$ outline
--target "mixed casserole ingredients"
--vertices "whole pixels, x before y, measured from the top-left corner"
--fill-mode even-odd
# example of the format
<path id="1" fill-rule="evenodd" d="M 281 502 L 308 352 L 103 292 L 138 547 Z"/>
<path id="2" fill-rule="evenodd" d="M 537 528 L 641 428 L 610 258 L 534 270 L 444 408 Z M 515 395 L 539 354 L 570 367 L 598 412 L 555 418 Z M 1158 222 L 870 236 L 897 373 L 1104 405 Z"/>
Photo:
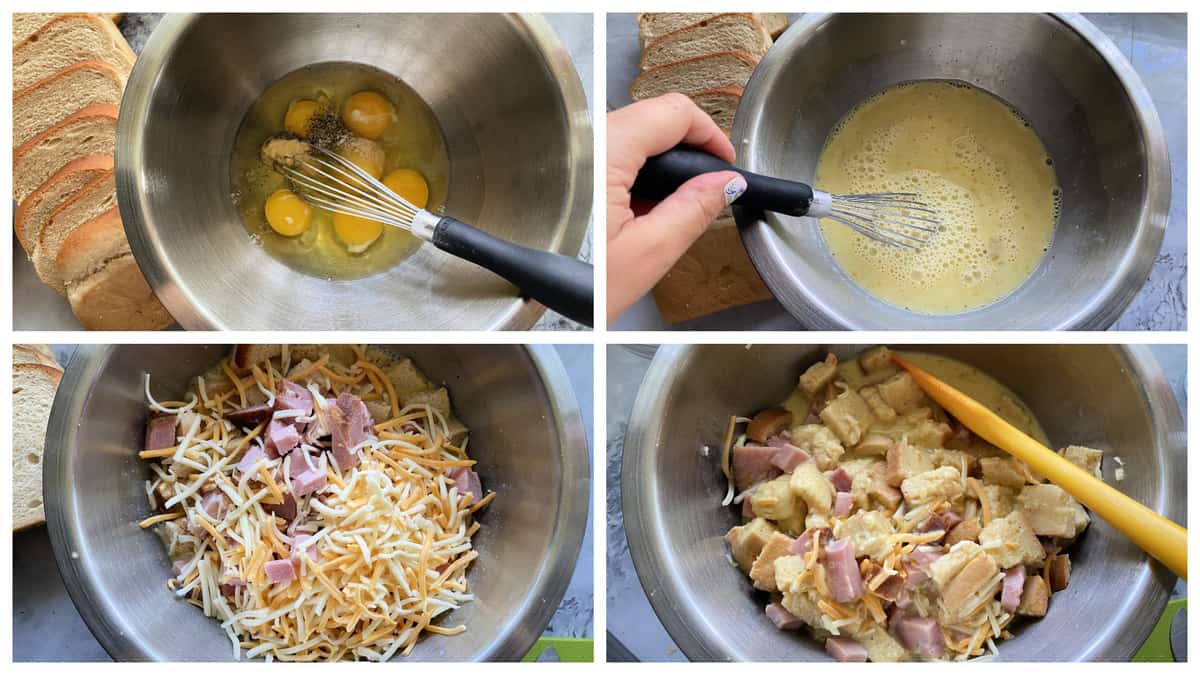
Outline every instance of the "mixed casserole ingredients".
<path id="1" fill-rule="evenodd" d="M 156 528 L 174 565 L 166 586 L 219 622 L 232 644 L 234 654 L 277 660 L 389 659 L 398 653 L 409 654 L 423 633 L 455 635 L 466 627 L 438 625 L 435 618 L 473 599 L 465 573 L 477 555 L 471 541 L 480 527 L 473 514 L 495 496 L 484 492 L 467 451 L 467 429 L 452 415 L 447 389 L 434 386 L 410 361 L 380 350 L 355 346 L 239 346 L 214 369 L 195 378 L 185 401 L 157 401 L 151 394 L 150 375 L 146 374 L 146 394 L 150 411 L 141 458 L 150 461 L 146 492 L 154 514 L 139 525 Z"/>
<path id="2" fill-rule="evenodd" d="M 759 411 L 753 418 L 731 417 L 721 464 L 731 483 L 724 504 L 739 504 L 744 522 L 725 535 L 735 562 L 751 579 L 755 588 L 772 594 L 764 613 L 781 630 L 808 628 L 839 661 L 959 660 L 996 653 L 996 642 L 1011 637 L 1010 625 L 1020 617 L 1044 617 L 1053 593 L 1067 588 L 1072 563 L 1066 550 L 1091 522 L 1084 508 L 1063 490 L 1032 473 L 1028 466 L 974 435 L 924 395 L 910 375 L 897 369 L 886 347 L 876 347 L 843 364 L 833 354 L 807 369 L 784 406 Z M 1004 386 L 970 366 L 935 355 L 906 353 L 905 358 L 953 383 L 1027 433 L 1045 442 L 1045 435 L 1029 410 Z M 1103 452 L 1079 445 L 1060 450 L 1068 460 L 1099 476 Z"/>

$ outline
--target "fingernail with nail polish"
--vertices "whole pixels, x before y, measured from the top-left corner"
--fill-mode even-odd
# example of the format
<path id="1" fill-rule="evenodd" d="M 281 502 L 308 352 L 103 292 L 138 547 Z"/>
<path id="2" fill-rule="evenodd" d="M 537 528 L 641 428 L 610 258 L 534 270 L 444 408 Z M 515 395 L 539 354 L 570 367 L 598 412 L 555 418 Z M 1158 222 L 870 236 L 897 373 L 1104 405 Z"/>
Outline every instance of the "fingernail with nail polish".
<path id="1" fill-rule="evenodd" d="M 726 206 L 730 205 L 740 197 L 747 190 L 747 183 L 744 177 L 740 175 L 726 183 L 724 190 L 724 197 Z"/>

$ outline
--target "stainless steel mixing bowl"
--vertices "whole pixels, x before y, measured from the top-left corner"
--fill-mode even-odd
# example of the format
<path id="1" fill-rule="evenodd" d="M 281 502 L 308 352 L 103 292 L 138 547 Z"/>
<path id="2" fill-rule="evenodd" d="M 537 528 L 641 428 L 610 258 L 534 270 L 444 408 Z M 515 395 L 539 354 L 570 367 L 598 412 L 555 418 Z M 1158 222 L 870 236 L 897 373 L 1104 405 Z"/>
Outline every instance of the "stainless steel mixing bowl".
<path id="1" fill-rule="evenodd" d="M 230 159 L 236 133 L 249 107 L 272 82 L 301 67 L 318 62 L 350 61 L 377 67 L 402 79 L 430 106 L 441 128 L 451 163 L 446 213 L 518 244 L 575 256 L 586 233 L 592 200 L 592 135 L 585 95 L 569 56 L 542 17 L 494 14 L 246 14 L 167 15 L 152 34 L 130 77 L 120 110 L 116 159 L 118 194 L 122 217 L 136 259 L 161 301 L 182 326 L 193 329 L 521 329 L 530 327 L 543 312 L 541 305 L 518 299 L 515 288 L 485 270 L 426 246 L 388 272 L 352 281 L 333 281 L 302 274 L 251 243 L 231 198 Z"/>
<path id="2" fill-rule="evenodd" d="M 785 399 L 805 367 L 825 356 L 825 346 L 661 346 L 645 377 L 635 403 L 623 450 L 622 483 L 624 523 L 637 573 L 659 618 L 681 649 L 693 660 L 811 661 L 829 659 L 819 644 L 803 633 L 777 631 L 763 613 L 766 596 L 754 590 L 745 574 L 730 564 L 723 535 L 740 520 L 734 509 L 720 506 L 727 485 L 720 469 L 720 450 L 729 414 L 749 414 Z M 1121 490 L 1180 524 L 1186 517 L 1186 437 L 1179 407 L 1161 371 L 1146 348 L 1094 345 L 940 345 L 914 348 L 958 358 L 999 379 L 1031 406 L 1055 447 L 1077 443 L 1106 449 L 1105 478 Z M 1000 658 L 1009 661 L 1128 660 L 1145 641 L 1162 611 L 1176 578 L 1103 521 L 1096 518 L 1071 551 L 1073 566 L 1069 589 L 1054 596 L 1047 617 L 1015 627 L 1016 638 L 999 644 Z M 1114 454 L 1124 460 L 1125 480 L 1114 483 Z M 863 346 L 839 346 L 831 349 L 844 359 L 862 350 Z"/>
<path id="3" fill-rule="evenodd" d="M 589 500 L 588 454 L 580 414 L 561 363 L 551 347 L 418 345 L 390 348 L 411 358 L 432 380 L 447 383 L 457 414 L 471 430 L 471 449 L 485 486 L 499 493 L 481 517 L 482 528 L 473 543 L 480 556 L 468 573 L 477 599 L 450 614 L 450 621 L 467 625 L 466 633 L 452 637 L 426 636 L 409 658 L 420 660 L 513 660 L 524 655 L 547 625 L 567 587 L 582 542 Z M 215 661 L 233 658 L 229 642 L 218 623 L 172 595 L 165 586 L 171 565 L 157 537 L 135 524 L 150 514 L 143 485 L 149 472 L 135 452 L 141 447 L 146 411 L 142 376 L 151 372 L 154 392 L 185 392 L 191 378 L 212 366 L 229 351 L 225 345 L 127 345 L 123 346 L 81 346 L 72 359 L 58 392 L 47 432 L 44 483 L 48 527 L 59 568 L 74 603 L 99 642 L 117 660 Z"/>
<path id="4" fill-rule="evenodd" d="M 1163 132 L 1150 96 L 1127 60 L 1104 34 L 1079 15 L 1016 14 L 807 14 L 788 30 L 762 60 L 746 88 L 732 133 L 741 167 L 769 175 L 811 181 L 823 145 L 834 125 L 863 99 L 899 82 L 924 79 L 950 79 L 970 83 L 1000 97 L 1026 116 L 1054 160 L 1063 197 L 1061 217 L 1049 252 L 1029 280 L 1007 297 L 987 307 L 955 315 L 924 315 L 887 304 L 859 287 L 838 267 L 813 219 L 738 213 L 744 243 L 763 280 L 788 311 L 806 327 L 825 329 L 1098 329 L 1112 324 L 1143 285 L 1162 243 L 1170 199 L 1170 172 Z"/>

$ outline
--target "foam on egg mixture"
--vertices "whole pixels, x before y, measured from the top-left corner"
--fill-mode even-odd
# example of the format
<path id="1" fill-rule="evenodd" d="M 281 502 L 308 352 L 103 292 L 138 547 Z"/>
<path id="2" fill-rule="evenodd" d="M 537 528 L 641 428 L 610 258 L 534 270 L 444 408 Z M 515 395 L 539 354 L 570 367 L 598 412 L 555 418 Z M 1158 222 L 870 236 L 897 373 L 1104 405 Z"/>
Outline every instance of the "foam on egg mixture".
<path id="1" fill-rule="evenodd" d="M 814 182 L 819 188 L 837 194 L 885 192 L 913 192 L 938 212 L 942 227 L 919 252 L 885 246 L 829 219 L 820 221 L 824 237 L 836 262 L 862 288 L 890 304 L 920 313 L 951 314 L 984 307 L 1006 296 L 1027 280 L 1050 246 L 1062 200 L 1052 160 L 1029 124 L 1008 105 L 985 91 L 960 82 L 920 81 L 893 86 L 859 104 L 833 129 L 820 157 Z"/>

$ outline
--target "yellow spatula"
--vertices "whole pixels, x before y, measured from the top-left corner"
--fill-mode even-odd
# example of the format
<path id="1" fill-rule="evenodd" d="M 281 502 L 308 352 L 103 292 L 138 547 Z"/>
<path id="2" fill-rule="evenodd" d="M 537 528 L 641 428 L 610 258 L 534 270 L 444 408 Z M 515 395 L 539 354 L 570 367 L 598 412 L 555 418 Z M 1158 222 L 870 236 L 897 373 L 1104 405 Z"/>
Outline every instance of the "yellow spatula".
<path id="1" fill-rule="evenodd" d="M 920 368 L 893 354 L 893 360 L 909 372 L 924 392 L 978 436 L 1022 460 L 1034 471 L 1059 486 L 1128 537 L 1147 553 L 1161 562 L 1182 579 L 1187 579 L 1187 530 L 1134 500 L 1031 438 L 973 399 Z"/>

